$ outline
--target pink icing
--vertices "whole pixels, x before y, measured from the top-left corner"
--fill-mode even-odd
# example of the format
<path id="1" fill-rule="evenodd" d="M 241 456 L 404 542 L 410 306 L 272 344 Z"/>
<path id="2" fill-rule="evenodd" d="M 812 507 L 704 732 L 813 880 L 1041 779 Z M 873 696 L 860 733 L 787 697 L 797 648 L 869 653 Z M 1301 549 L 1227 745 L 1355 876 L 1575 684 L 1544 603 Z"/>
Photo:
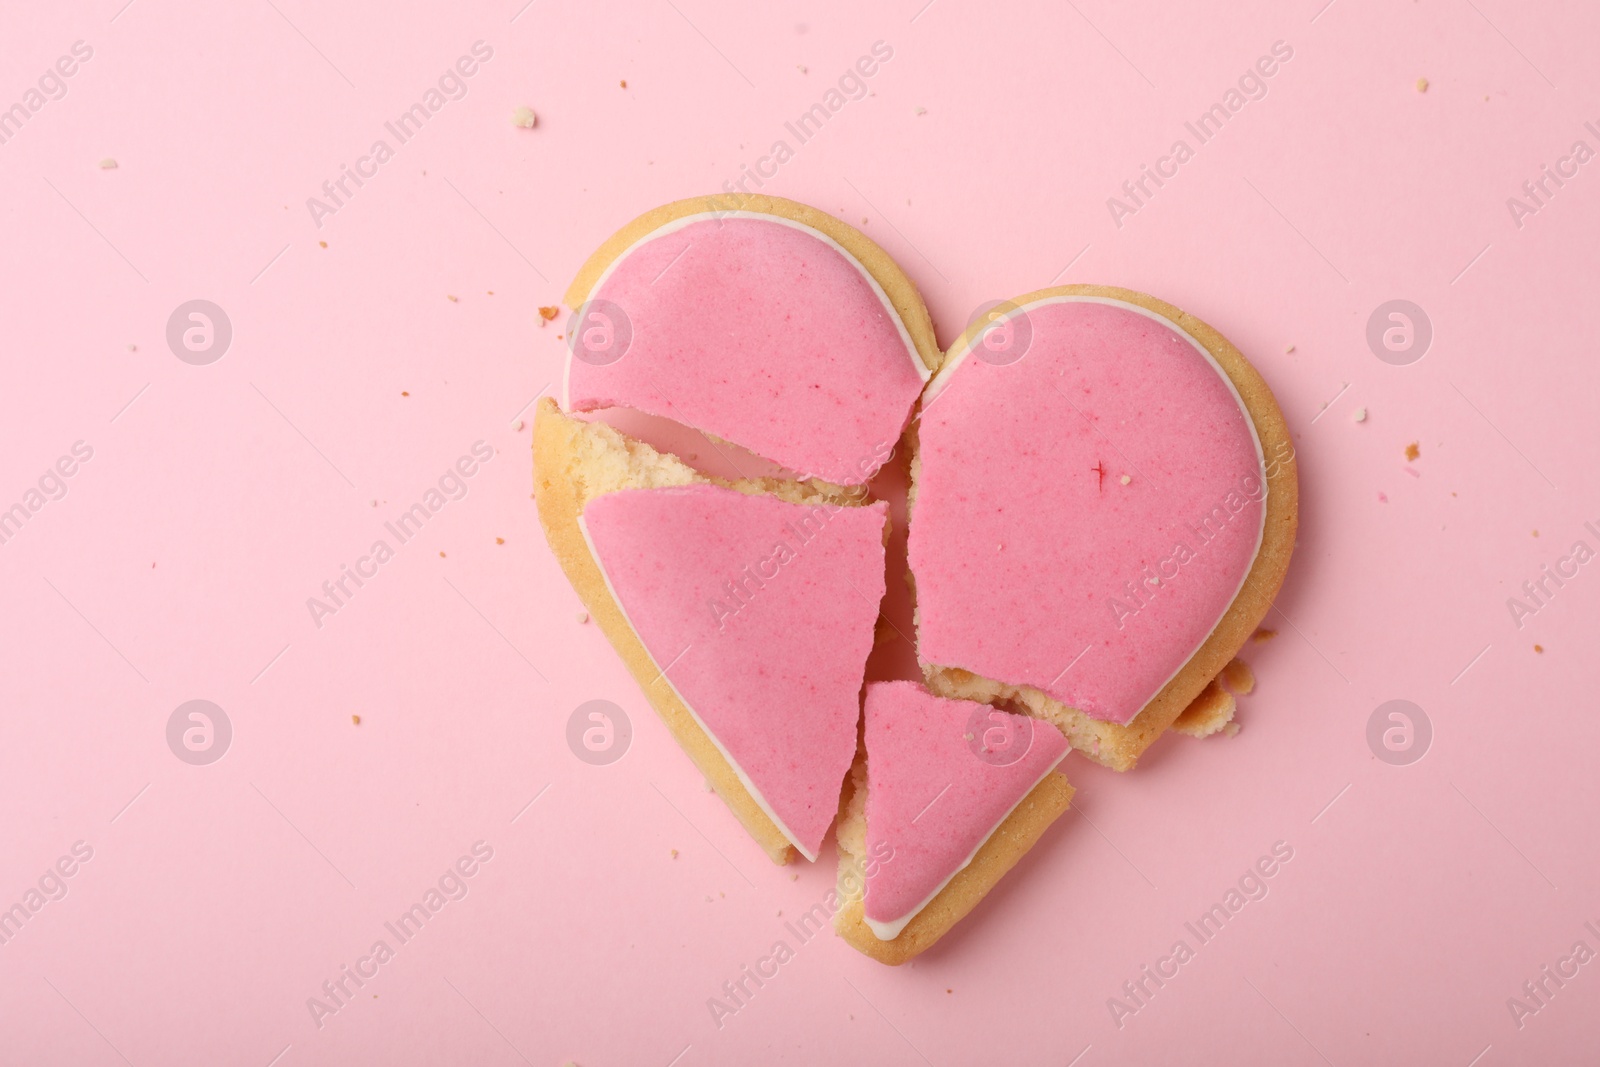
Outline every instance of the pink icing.
<path id="1" fill-rule="evenodd" d="M 665 678 L 673 686 L 796 845 L 813 860 L 837 811 L 841 784 L 854 756 L 861 684 L 885 585 L 883 535 L 887 512 L 885 503 L 860 508 L 808 507 L 709 485 L 615 492 L 593 500 L 581 515 L 587 538 L 621 607 Z"/>
<path id="2" fill-rule="evenodd" d="M 667 417 L 738 444 L 793 471 L 847 485 L 865 483 L 886 460 L 905 427 L 923 383 L 924 371 L 894 311 L 857 263 L 815 231 L 764 217 L 724 216 L 657 231 L 619 257 L 591 295 L 623 309 L 633 334 L 621 357 L 604 365 L 568 356 L 567 405 L 571 411 L 621 406 Z"/>
<path id="3" fill-rule="evenodd" d="M 1010 684 L 1031 686 L 1098 719 L 1126 724 L 1157 694 L 1213 630 L 1238 592 L 1258 550 L 1264 519 L 1263 465 L 1252 424 L 1224 376 L 1184 333 L 1125 305 L 1060 298 L 1024 308 L 1032 329 L 1032 344 L 1018 361 L 1002 365 L 969 355 L 931 388 L 920 421 L 921 468 L 909 535 L 909 558 L 920 602 L 919 655 L 929 663 L 966 669 Z"/>
<path id="4" fill-rule="evenodd" d="M 1023 797 L 1062 759 L 1068 749 L 1064 736 L 1050 724 L 972 702 L 938 698 L 913 682 L 869 683 L 865 703 L 865 737 L 868 783 L 866 810 L 867 856 L 877 860 L 867 873 L 864 913 L 868 920 L 889 924 L 913 914 L 963 866 Z"/>

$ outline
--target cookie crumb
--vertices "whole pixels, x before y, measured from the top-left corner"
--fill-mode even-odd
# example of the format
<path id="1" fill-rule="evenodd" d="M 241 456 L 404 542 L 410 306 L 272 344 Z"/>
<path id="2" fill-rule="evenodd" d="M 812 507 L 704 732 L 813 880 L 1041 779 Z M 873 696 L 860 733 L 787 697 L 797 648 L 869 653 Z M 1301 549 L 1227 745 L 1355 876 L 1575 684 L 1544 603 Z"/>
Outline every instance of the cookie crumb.
<path id="1" fill-rule="evenodd" d="M 136 344 L 130 343 L 126 347 L 128 352 L 136 352 L 138 349 Z"/>
<path id="2" fill-rule="evenodd" d="M 1537 538 L 1540 536 L 1538 529 L 1533 529 L 1531 533 L 1532 533 L 1532 537 Z"/>
<path id="3" fill-rule="evenodd" d="M 1226 664 L 1221 672 L 1222 678 L 1228 689 L 1236 694 L 1247 695 L 1254 690 L 1256 682 L 1253 672 L 1243 660 L 1233 659 Z"/>
<path id="4" fill-rule="evenodd" d="M 677 859 L 679 855 L 679 851 L 676 849 L 671 849 L 670 851 L 672 859 Z"/>
<path id="5" fill-rule="evenodd" d="M 352 714 L 351 718 L 354 725 L 360 725 L 361 719 L 358 714 Z"/>
<path id="6" fill-rule="evenodd" d="M 1128 485 L 1132 482 L 1131 476 L 1124 474 L 1119 479 L 1121 485 Z"/>
<path id="7" fill-rule="evenodd" d="M 919 117 L 925 115 L 927 112 L 926 108 L 917 105 L 914 109 L 914 114 Z"/>
<path id="8" fill-rule="evenodd" d="M 446 557 L 446 553 L 442 550 L 438 553 L 441 558 L 445 558 Z"/>
<path id="9" fill-rule="evenodd" d="M 108 157 L 101 160 L 97 165 L 99 169 L 106 170 L 118 169 L 118 162 L 113 158 Z"/>
<path id="10" fill-rule="evenodd" d="M 519 432 L 526 426 L 524 420 L 519 419 L 513 426 L 513 430 Z"/>
<path id="11" fill-rule="evenodd" d="M 1541 654 L 1544 652 L 1542 645 L 1538 644 L 1534 644 L 1533 648 L 1536 653 Z"/>
<path id="12" fill-rule="evenodd" d="M 579 612 L 576 616 L 577 622 L 580 624 L 587 624 L 589 620 L 589 615 L 585 612 Z M 707 783 L 708 787 L 709 790 L 709 783 Z"/>
<path id="13" fill-rule="evenodd" d="M 458 297 L 454 295 L 447 294 L 447 299 L 451 302 L 458 302 Z"/>
<path id="14" fill-rule="evenodd" d="M 625 90 L 627 87 L 627 81 L 623 78 L 619 83 L 620 88 Z"/>
<path id="15" fill-rule="evenodd" d="M 1419 442 L 1412 442 L 1405 447 L 1405 458 L 1409 461 L 1413 461 L 1419 458 L 1420 454 L 1420 449 Z"/>
<path id="16" fill-rule="evenodd" d="M 1419 78 L 1416 83 L 1416 90 L 1420 93 L 1424 93 L 1428 90 L 1429 84 L 1428 80 L 1425 78 Z"/>
<path id="17" fill-rule="evenodd" d="M 548 322 L 553 321 L 559 313 L 559 307 L 555 306 L 540 306 L 538 310 L 540 317 L 540 324 L 541 328 Z"/>
<path id="18" fill-rule="evenodd" d="M 318 245 L 325 250 L 328 246 L 327 242 L 319 240 Z"/>
<path id="19" fill-rule="evenodd" d="M 808 74 L 808 68 L 804 65 L 797 64 L 796 66 L 800 73 L 804 74 L 802 75 Z"/>
<path id="20" fill-rule="evenodd" d="M 1277 636 L 1277 630 L 1263 628 L 1257 630 L 1252 636 L 1252 640 L 1257 643 L 1263 643 L 1271 640 Z"/>
<path id="21" fill-rule="evenodd" d="M 790 877 L 791 877 L 791 881 L 798 881 L 798 873 L 792 873 Z"/>
<path id="22" fill-rule="evenodd" d="M 409 397 L 409 394 L 410 395 L 408 391 L 402 391 L 401 395 L 403 396 L 401 397 Z"/>
<path id="23" fill-rule="evenodd" d="M 1295 352 L 1296 348 L 1295 344 L 1289 344 L 1285 350 L 1285 354 L 1291 354 Z"/>
<path id="24" fill-rule="evenodd" d="M 498 545 L 502 545 L 505 543 L 505 539 L 502 537 L 496 537 L 494 542 Z"/>
<path id="25" fill-rule="evenodd" d="M 528 106 L 519 106 L 514 109 L 510 122 L 516 127 L 530 129 L 536 127 L 538 119 L 536 113 Z"/>
<path id="26" fill-rule="evenodd" d="M 1354 416 L 1354 421 L 1358 423 L 1365 422 L 1367 417 L 1367 409 L 1363 407 L 1357 410 Z"/>

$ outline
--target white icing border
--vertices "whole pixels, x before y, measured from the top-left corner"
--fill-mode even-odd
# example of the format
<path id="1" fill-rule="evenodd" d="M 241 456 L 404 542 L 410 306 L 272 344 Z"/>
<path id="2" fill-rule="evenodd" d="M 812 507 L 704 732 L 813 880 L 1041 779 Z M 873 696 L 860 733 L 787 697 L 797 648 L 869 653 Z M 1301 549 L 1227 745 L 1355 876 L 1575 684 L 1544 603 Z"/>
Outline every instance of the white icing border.
<path id="1" fill-rule="evenodd" d="M 945 877 L 933 891 L 911 910 L 900 918 L 886 922 L 870 919 L 865 916 L 865 898 L 867 889 L 863 889 L 863 920 L 879 941 L 890 941 L 895 940 L 908 924 L 940 894 L 957 875 L 969 865 L 999 827 L 1049 774 L 1053 773 L 1072 748 L 1069 742 L 1060 754 L 995 823 L 963 861 Z M 1055 729 L 1052 725 L 1035 719 L 1035 729 L 1045 726 Z M 870 794 L 871 785 L 869 776 L 868 789 Z M 870 776 L 870 751 L 868 756 Z"/>
<path id="2" fill-rule="evenodd" d="M 1140 702 L 1138 711 L 1124 723 L 1094 718 L 1098 721 L 1124 726 L 1130 725 L 1188 664 L 1224 619 L 1248 581 L 1263 544 L 1270 487 L 1263 447 L 1253 418 L 1234 382 L 1207 348 L 1178 324 L 1165 316 L 1136 304 L 1114 298 L 1086 295 L 1059 295 L 1043 298 L 1012 308 L 1004 317 L 1025 312 L 1032 308 L 1059 303 L 1098 303 L 1130 310 L 1158 322 L 1189 342 L 1207 361 L 1228 389 L 1243 416 L 1254 444 L 1263 491 L 1260 527 L 1257 531 L 1255 546 L 1240 581 L 1206 635 L 1174 671 Z M 981 331 L 969 333 L 961 350 L 950 356 L 924 391 L 918 414 L 929 406 L 947 387 L 951 376 L 971 351 Z M 1058 699 L 1041 689 L 1041 693 L 1053 700 Z"/>
<path id="3" fill-rule="evenodd" d="M 582 513 L 577 516 L 577 524 L 608 591 L 627 625 L 635 634 L 651 663 L 656 666 L 661 679 L 667 683 L 676 697 L 734 771 L 738 779 L 760 808 L 795 849 L 810 862 L 815 862 L 818 856 L 798 841 L 797 837 L 777 815 L 738 763 L 695 711 L 660 665 L 648 648 L 617 593 L 591 538 Z"/>
<path id="4" fill-rule="evenodd" d="M 921 381 L 926 385 L 932 376 L 899 313 L 877 280 L 858 259 L 830 236 L 806 224 L 775 214 L 746 211 L 701 212 L 674 220 L 650 231 L 616 256 L 591 286 L 585 298 L 585 304 L 599 291 L 619 265 L 644 244 L 700 221 L 733 217 L 770 221 L 807 233 L 830 247 L 856 268 L 868 283 L 893 322 Z M 570 375 L 574 356 L 570 336 L 566 341 L 567 354 L 563 369 L 561 405 L 563 411 L 570 412 Z"/>

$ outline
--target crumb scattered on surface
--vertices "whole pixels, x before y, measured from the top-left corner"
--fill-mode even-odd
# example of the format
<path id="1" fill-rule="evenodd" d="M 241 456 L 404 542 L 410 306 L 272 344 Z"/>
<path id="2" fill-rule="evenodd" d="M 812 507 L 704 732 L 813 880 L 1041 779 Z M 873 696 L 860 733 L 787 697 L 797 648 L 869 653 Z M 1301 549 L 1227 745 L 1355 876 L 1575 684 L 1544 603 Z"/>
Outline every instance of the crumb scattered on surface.
<path id="1" fill-rule="evenodd" d="M 1413 461 L 1419 458 L 1420 454 L 1420 447 L 1419 442 L 1412 442 L 1405 447 L 1405 456 L 1408 461 Z"/>
<path id="2" fill-rule="evenodd" d="M 513 430 L 520 432 L 525 426 L 524 420 L 519 419 L 513 426 Z"/>
<path id="3" fill-rule="evenodd" d="M 451 294 L 447 294 L 447 299 L 452 302 L 458 302 L 458 297 Z"/>
<path id="4" fill-rule="evenodd" d="M 496 537 L 494 542 L 498 545 L 502 545 L 506 542 L 503 537 Z"/>
<path id="5" fill-rule="evenodd" d="M 408 391 L 402 391 L 401 395 L 403 396 L 401 397 L 409 397 L 409 394 L 410 395 Z"/>
<path id="6" fill-rule="evenodd" d="M 797 64 L 796 66 L 800 73 L 804 74 L 808 74 L 808 67 L 804 65 Z"/>
<path id="7" fill-rule="evenodd" d="M 671 858 L 675 860 L 679 855 L 679 851 L 676 849 L 671 849 Z"/>
<path id="8" fill-rule="evenodd" d="M 1270 629 L 1263 628 L 1257 630 L 1252 636 L 1252 640 L 1258 643 L 1263 643 L 1271 640 L 1277 636 L 1277 631 Z"/>
<path id="9" fill-rule="evenodd" d="M 118 169 L 118 164 L 115 159 L 107 157 L 98 162 L 98 168 L 104 170 Z"/>
<path id="10" fill-rule="evenodd" d="M 318 245 L 325 250 L 328 246 L 327 242 L 319 240 Z"/>
<path id="11" fill-rule="evenodd" d="M 1537 538 L 1540 536 L 1538 529 L 1533 529 L 1531 533 L 1532 533 L 1532 537 Z"/>
<path id="12" fill-rule="evenodd" d="M 538 309 L 542 327 L 544 323 L 554 320 L 559 313 L 559 307 L 555 306 L 540 306 Z"/>
<path id="13" fill-rule="evenodd" d="M 510 122 L 516 127 L 530 129 L 536 127 L 538 119 L 536 113 L 528 106 L 519 106 L 514 109 Z"/>
<path id="14" fill-rule="evenodd" d="M 129 352 L 135 352 L 138 350 L 136 344 L 130 343 L 126 347 Z"/>
<path id="15" fill-rule="evenodd" d="M 1428 90 L 1429 84 L 1428 80 L 1425 78 L 1419 78 L 1416 83 L 1416 90 L 1420 93 L 1424 93 Z"/>
<path id="16" fill-rule="evenodd" d="M 1246 695 L 1253 691 L 1256 681 L 1253 672 L 1247 664 L 1238 659 L 1232 659 L 1222 670 L 1222 678 L 1227 687 L 1236 694 Z"/>
<path id="17" fill-rule="evenodd" d="M 352 714 L 351 718 L 354 725 L 360 725 L 361 719 L 358 714 Z"/>
<path id="18" fill-rule="evenodd" d="M 589 620 L 589 615 L 585 612 L 579 612 L 576 617 L 579 624 L 586 624 Z M 707 789 L 710 790 L 709 782 L 707 782 Z"/>
<path id="19" fill-rule="evenodd" d="M 623 79 L 619 81 L 620 88 L 625 89 L 627 88 L 627 80 Z"/>
<path id="20" fill-rule="evenodd" d="M 791 877 L 791 881 L 798 881 L 798 873 L 792 873 L 790 877 Z"/>
<path id="21" fill-rule="evenodd" d="M 445 558 L 446 557 L 446 553 L 442 550 L 438 553 L 441 558 Z"/>
<path id="22" fill-rule="evenodd" d="M 1285 350 L 1286 354 L 1292 354 L 1296 350 L 1296 346 L 1293 344 L 1289 344 Z"/>
<path id="23" fill-rule="evenodd" d="M 927 112 L 926 108 L 917 105 L 914 109 L 914 114 L 919 117 L 926 114 Z"/>
<path id="24" fill-rule="evenodd" d="M 1541 644 L 1534 644 L 1533 648 L 1536 653 L 1542 654 L 1544 650 Z"/>
<path id="25" fill-rule="evenodd" d="M 1124 474 L 1119 479 L 1121 485 L 1129 485 L 1131 482 L 1131 476 Z"/>
<path id="26" fill-rule="evenodd" d="M 1367 415 L 1367 409 L 1364 407 L 1357 410 L 1354 416 L 1354 421 L 1361 423 L 1366 421 Z"/>

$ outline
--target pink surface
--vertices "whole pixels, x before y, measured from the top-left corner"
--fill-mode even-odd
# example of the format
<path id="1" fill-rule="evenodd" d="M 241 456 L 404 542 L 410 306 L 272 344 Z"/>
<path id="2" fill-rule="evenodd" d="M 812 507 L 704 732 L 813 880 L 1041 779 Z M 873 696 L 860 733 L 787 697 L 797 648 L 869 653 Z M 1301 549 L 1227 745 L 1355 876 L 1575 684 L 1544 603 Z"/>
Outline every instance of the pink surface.
<path id="1" fill-rule="evenodd" d="M 0 38 L 0 99 L 9 107 L 81 39 L 94 53 L 0 150 L 6 269 L 0 292 L 0 503 L 17 504 L 80 439 L 93 452 L 0 547 L 0 902 L 16 903 L 81 840 L 94 852 L 0 950 L 4 1064 L 580 1064 L 1152 1064 L 1581 1064 L 1596 1046 L 1600 980 L 1592 961 L 1519 1027 L 1506 1002 L 1600 923 L 1600 719 L 1593 714 L 1600 578 L 1592 560 L 1517 625 L 1506 603 L 1598 526 L 1600 172 L 1592 159 L 1517 224 L 1506 202 L 1600 125 L 1600 14 L 1588 3 L 1312 2 L 820 5 L 548 3 L 190 5 L 9 4 Z M 774 868 L 702 784 L 566 585 L 533 514 L 524 404 L 560 379 L 564 320 L 536 325 L 598 243 L 641 210 L 751 174 L 780 138 L 794 151 L 764 186 L 864 226 L 915 278 L 948 345 L 982 302 L 1068 281 L 1118 284 L 1157 294 L 1215 324 L 1261 369 L 1286 412 L 1302 471 L 1301 541 L 1266 642 L 1244 651 L 1259 679 L 1236 738 L 1162 740 L 1130 776 L 1067 758 L 1075 805 L 970 918 L 911 966 L 887 970 L 826 934 L 800 944 L 783 927 L 834 887 L 833 863 Z M 318 229 L 305 205 L 482 38 L 494 57 Z M 306 1004 L 482 840 L 495 854 L 320 1030 Z M 1106 206 L 1282 38 L 1294 57 L 1119 228 Z M 179 361 L 164 338 L 174 308 L 202 297 L 232 318 L 232 347 L 209 367 Z M 1392 698 L 1410 699 L 1432 720 L 1431 748 L 1409 767 L 1383 763 L 1367 744 L 1368 718 Z M 1380 362 L 1365 339 L 1372 311 L 1399 297 L 1426 309 L 1432 348 L 1409 367 Z M 616 702 L 634 724 L 625 757 L 594 767 L 567 747 L 568 718 L 590 699 Z M 207 767 L 181 762 L 165 737 L 175 708 L 210 699 L 232 719 L 231 747 Z M 1281 840 L 1294 854 L 1207 944 L 1185 931 Z M 482 440 L 494 454 L 406 544 L 385 531 Z M 706 1003 L 782 938 L 794 956 L 719 1028 Z M 1187 936 L 1195 955 L 1119 1028 L 1106 1003 Z M 383 538 L 394 555 L 318 628 L 306 603 Z M 910 677 L 911 646 L 887 627 L 873 677 Z M 803 143 L 785 127 L 833 90 L 841 107 Z M 839 83 L 879 39 L 894 50 L 872 76 Z M 910 636 L 903 583 L 893 578 L 891 621 Z M 524 103 L 540 113 L 533 131 L 508 123 Z"/>
<path id="2" fill-rule="evenodd" d="M 855 752 L 862 677 L 884 588 L 883 536 L 886 504 L 849 508 L 792 504 L 709 485 L 625 491 L 603 495 L 586 506 L 580 521 L 611 589 L 660 672 L 713 737 L 795 844 L 814 858 L 837 812 L 840 787 Z"/>
<path id="3" fill-rule="evenodd" d="M 1030 337 L 1025 353 L 1013 362 L 991 362 L 971 353 L 937 382 L 919 420 L 920 474 L 910 537 L 910 559 L 920 600 L 919 651 L 925 661 L 1036 689 L 1097 718 L 1125 724 L 1163 687 L 1214 629 L 1242 585 L 1260 543 L 1266 491 L 1261 454 L 1246 413 L 1220 371 L 1184 333 L 1125 306 L 1057 300 L 1016 308 L 1008 325 L 1025 319 Z"/>
<path id="4" fill-rule="evenodd" d="M 863 707 L 869 790 L 865 809 L 867 855 L 886 859 L 867 875 L 864 908 L 867 919 L 888 923 L 914 914 L 952 876 L 959 871 L 1013 808 L 1065 756 L 1067 741 L 1054 726 L 971 702 L 942 699 L 907 681 L 869 684 Z M 996 747 L 987 746 L 992 734 Z"/>
<path id="5" fill-rule="evenodd" d="M 568 365 L 568 403 L 577 411 L 617 405 L 669 418 L 733 442 L 794 471 L 848 485 L 864 484 L 882 466 L 900 437 L 922 386 L 921 363 L 894 310 L 858 263 L 814 231 L 760 217 L 721 215 L 666 227 L 666 232 L 646 238 L 616 261 L 589 298 L 618 308 L 632 335 L 621 356 L 592 354 L 582 347 Z"/>

